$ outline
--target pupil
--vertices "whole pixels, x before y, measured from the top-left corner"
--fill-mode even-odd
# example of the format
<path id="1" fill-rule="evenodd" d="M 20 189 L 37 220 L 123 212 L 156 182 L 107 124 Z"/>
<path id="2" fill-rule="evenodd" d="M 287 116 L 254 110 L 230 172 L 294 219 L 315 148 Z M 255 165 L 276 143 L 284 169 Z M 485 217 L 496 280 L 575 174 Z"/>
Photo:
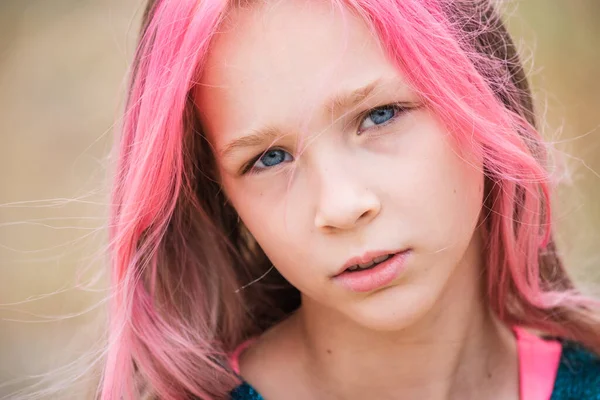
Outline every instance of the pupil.
<path id="1" fill-rule="evenodd" d="M 381 108 L 373 111 L 370 115 L 370 117 L 374 124 L 381 124 L 386 122 L 391 119 L 394 115 L 394 109 L 391 107 L 384 107 L 386 108 Z"/>
<path id="2" fill-rule="evenodd" d="M 284 151 L 280 150 L 269 150 L 261 159 L 262 163 L 267 167 L 276 165 L 284 161 L 285 156 Z"/>

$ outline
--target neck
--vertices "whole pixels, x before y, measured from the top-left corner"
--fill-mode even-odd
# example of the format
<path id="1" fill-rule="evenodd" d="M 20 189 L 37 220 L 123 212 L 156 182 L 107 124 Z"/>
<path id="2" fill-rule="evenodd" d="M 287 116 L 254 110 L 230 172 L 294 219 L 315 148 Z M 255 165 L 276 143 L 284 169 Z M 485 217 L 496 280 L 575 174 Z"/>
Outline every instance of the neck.
<path id="1" fill-rule="evenodd" d="M 498 321 L 487 307 L 480 284 L 480 275 L 473 266 L 461 265 L 457 270 L 443 295 L 425 317 L 407 327 L 396 331 L 375 331 L 360 326 L 332 310 L 325 310 L 304 298 L 302 306 L 290 322 L 297 325 L 305 366 L 307 379 L 310 385 L 337 398 L 351 399 L 358 398 L 402 398 L 453 399 L 518 398 L 518 369 L 515 339 L 510 329 Z"/>

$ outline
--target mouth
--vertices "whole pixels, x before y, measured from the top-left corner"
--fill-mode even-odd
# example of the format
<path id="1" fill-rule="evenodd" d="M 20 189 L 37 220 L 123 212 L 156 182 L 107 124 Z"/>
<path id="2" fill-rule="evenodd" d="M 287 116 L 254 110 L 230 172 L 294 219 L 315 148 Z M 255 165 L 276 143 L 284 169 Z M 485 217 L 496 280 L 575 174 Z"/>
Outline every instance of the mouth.
<path id="1" fill-rule="evenodd" d="M 337 272 L 336 276 L 345 273 L 350 273 L 362 271 L 372 269 L 383 263 L 398 254 L 405 252 L 409 250 L 404 250 L 402 251 L 389 251 L 368 252 L 361 256 L 352 258 L 345 263 L 342 269 Z"/>
<path id="2" fill-rule="evenodd" d="M 365 263 L 361 263 L 355 264 L 347 268 L 346 271 L 350 271 L 351 272 L 360 270 L 364 270 L 371 269 L 392 257 L 395 254 L 385 254 L 387 255 L 380 256 L 369 261 Z"/>
<path id="3" fill-rule="evenodd" d="M 412 250 L 408 249 L 397 252 L 387 252 L 389 251 L 367 253 L 363 256 L 350 259 L 336 275 L 332 277 L 334 282 L 344 288 L 357 293 L 371 292 L 385 287 L 390 284 L 401 275 L 406 268 L 406 264 Z"/>

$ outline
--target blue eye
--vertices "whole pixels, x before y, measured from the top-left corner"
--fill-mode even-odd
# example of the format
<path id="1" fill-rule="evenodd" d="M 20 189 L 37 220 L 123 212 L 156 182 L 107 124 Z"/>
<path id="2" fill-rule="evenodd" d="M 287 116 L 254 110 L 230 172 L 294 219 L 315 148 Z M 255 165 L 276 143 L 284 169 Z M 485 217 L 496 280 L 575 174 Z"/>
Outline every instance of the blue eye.
<path id="1" fill-rule="evenodd" d="M 363 120 L 359 128 L 360 131 L 376 126 L 382 125 L 388 122 L 394 118 L 398 113 L 400 111 L 398 106 L 390 105 L 380 107 L 376 108 L 370 111 Z"/>
<path id="2" fill-rule="evenodd" d="M 253 168 L 260 170 L 261 169 L 265 169 L 276 166 L 284 162 L 292 161 L 293 157 L 289 153 L 283 150 L 279 149 L 270 149 L 265 152 L 254 164 Z"/>

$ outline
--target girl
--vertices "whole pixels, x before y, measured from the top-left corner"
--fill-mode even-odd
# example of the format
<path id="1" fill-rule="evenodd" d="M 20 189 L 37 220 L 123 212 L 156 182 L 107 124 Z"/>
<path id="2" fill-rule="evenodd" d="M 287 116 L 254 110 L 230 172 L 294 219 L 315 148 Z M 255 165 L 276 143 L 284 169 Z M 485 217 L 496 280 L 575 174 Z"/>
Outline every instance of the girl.
<path id="1" fill-rule="evenodd" d="M 600 314 L 597 300 L 584 297 L 572 284 L 557 254 L 551 231 L 550 184 L 544 144 L 536 131 L 530 91 L 513 44 L 489 0 L 158 0 L 148 3 L 135 61 L 120 144 L 111 222 L 112 278 L 111 338 L 101 397 L 106 400 L 148 398 L 166 399 L 600 399 Z"/>

